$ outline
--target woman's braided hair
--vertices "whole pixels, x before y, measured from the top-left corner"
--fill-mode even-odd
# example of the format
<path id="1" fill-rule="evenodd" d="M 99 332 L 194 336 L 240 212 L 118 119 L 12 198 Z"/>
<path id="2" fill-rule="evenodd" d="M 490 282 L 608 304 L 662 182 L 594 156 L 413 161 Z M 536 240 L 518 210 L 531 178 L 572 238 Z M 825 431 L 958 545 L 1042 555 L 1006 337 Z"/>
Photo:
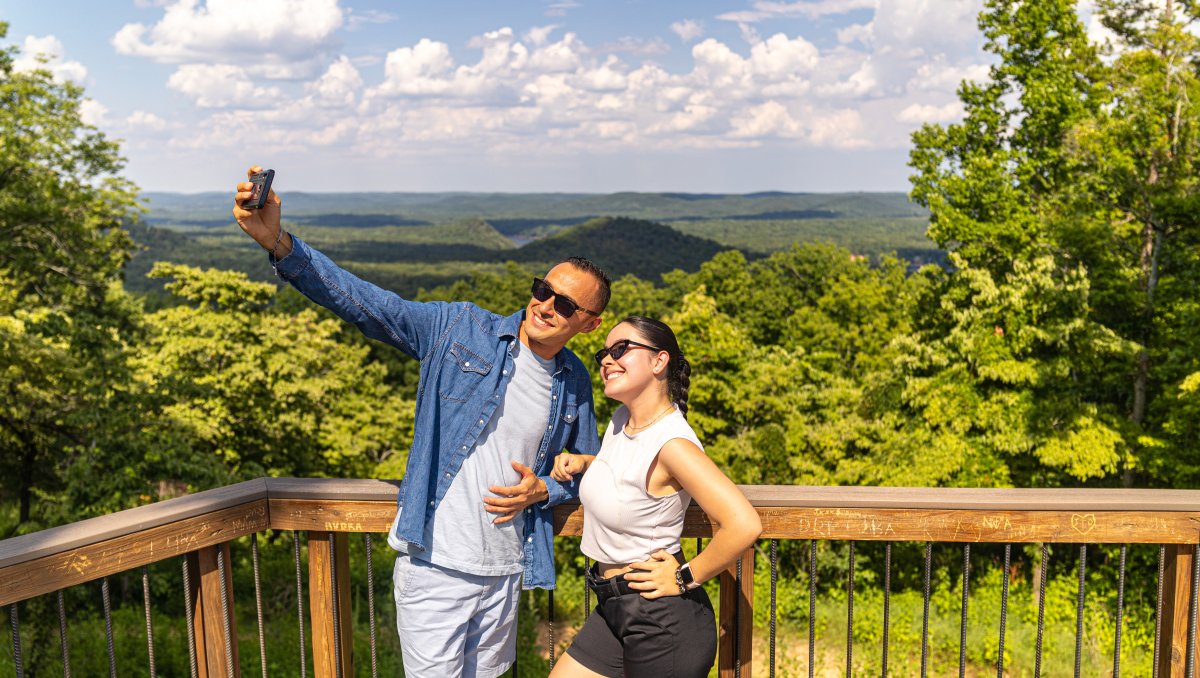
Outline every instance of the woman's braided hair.
<path id="1" fill-rule="evenodd" d="M 688 406 L 691 366 L 681 350 L 675 334 L 664 322 L 648 317 L 632 315 L 623 319 L 620 323 L 628 323 L 645 339 L 647 343 L 668 353 L 669 357 L 667 378 L 669 399 L 678 406 L 682 414 L 686 417 Z"/>

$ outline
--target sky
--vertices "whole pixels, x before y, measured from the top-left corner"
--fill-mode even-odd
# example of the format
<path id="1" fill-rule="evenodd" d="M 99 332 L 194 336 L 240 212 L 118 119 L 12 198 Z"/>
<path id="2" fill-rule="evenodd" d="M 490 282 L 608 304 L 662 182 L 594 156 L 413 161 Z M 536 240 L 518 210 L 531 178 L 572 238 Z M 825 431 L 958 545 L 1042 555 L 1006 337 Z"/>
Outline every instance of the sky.
<path id="1" fill-rule="evenodd" d="M 446 0 L 411 2 L 360 0 L 0 0 L 0 20 L 10 23 L 6 43 L 21 48 L 19 68 L 45 67 L 86 87 L 86 120 L 122 143 L 126 176 L 146 191 L 194 192 L 232 189 L 252 163 L 275 168 L 277 189 L 310 191 L 617 192 L 908 191 L 910 134 L 922 124 L 957 122 L 963 112 L 954 91 L 964 79 L 985 79 L 989 60 L 975 22 L 983 0 Z"/>

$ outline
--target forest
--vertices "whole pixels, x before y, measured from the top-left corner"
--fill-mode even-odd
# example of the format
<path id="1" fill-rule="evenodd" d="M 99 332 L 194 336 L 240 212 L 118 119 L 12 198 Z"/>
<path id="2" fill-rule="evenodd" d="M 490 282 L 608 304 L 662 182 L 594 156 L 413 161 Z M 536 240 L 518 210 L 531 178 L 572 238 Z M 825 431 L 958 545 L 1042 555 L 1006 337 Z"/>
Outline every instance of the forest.
<path id="1" fill-rule="evenodd" d="M 590 356 L 615 322 L 631 312 L 662 318 L 674 328 L 693 367 L 689 419 L 714 460 L 739 484 L 986 487 L 1200 487 L 1200 172 L 1200 45 L 1195 34 L 1200 4 L 1099 0 L 1097 10 L 1114 38 L 1108 46 L 1092 43 L 1073 1 L 988 0 L 978 22 L 993 62 L 986 81 L 961 83 L 962 121 L 921 127 L 911 138 L 912 195 L 935 257 L 918 266 L 902 255 L 832 242 L 795 241 L 756 248 L 736 240 L 741 209 L 703 222 L 707 231 L 690 231 L 680 222 L 586 199 L 551 225 L 519 211 L 491 215 L 478 195 L 452 221 L 431 223 L 421 213 L 364 227 L 395 241 L 382 247 L 298 214 L 291 227 L 357 264 L 359 274 L 423 300 L 460 299 L 506 314 L 528 302 L 529 279 L 575 247 L 606 240 L 596 259 L 620 274 L 601 330 L 577 337 L 568 348 Z M 0 539 L 259 476 L 400 478 L 412 434 L 417 365 L 349 328 L 272 278 L 264 254 L 243 246 L 232 259 L 203 255 L 191 234 L 143 221 L 143 195 L 125 177 L 119 144 L 80 120 L 84 90 L 39 71 L 14 70 L 15 46 L 0 51 L 0 522 Z M 798 635 L 814 624 L 835 635 L 847 556 L 844 545 L 823 543 L 816 562 L 826 597 L 813 620 L 806 609 L 807 544 L 782 544 L 780 623 Z M 1116 548 L 1089 549 L 1087 676 L 1111 669 Z M 1131 550 L 1124 647 L 1130 673 L 1147 675 L 1153 648 L 1154 553 Z M 1075 570 L 1054 549 L 1048 593 L 1054 631 L 1045 659 L 1048 676 L 1068 672 L 1074 648 Z M 1010 675 L 1032 675 L 1030 621 L 1038 549 L 1029 545 L 1014 578 Z M 970 593 L 975 611 L 997 604 L 999 555 L 981 548 Z M 958 609 L 958 554 L 938 553 L 935 607 Z M 935 673 L 951 672 L 958 659 L 957 628 L 935 629 Z M 895 585 L 892 614 L 909 615 L 922 604 L 915 573 Z M 872 602 L 883 594 L 868 581 L 862 584 L 862 647 L 878 643 Z M 26 660 L 31 676 L 54 673 L 56 645 L 47 641 Z M 458 267 L 453 279 L 437 278 L 468 241 L 489 252 Z M 995 661 L 993 644 L 972 641 L 967 659 L 982 672 Z M 221 240 L 238 234 L 202 212 L 192 225 Z M 413 246 L 423 253 L 404 273 L 388 269 L 393 253 Z M 894 657 L 913 655 L 916 632 L 897 624 Z M 278 569 L 287 566 L 289 535 L 268 536 Z M 896 568 L 917 572 L 918 546 L 898 548 Z M 29 622 L 30 647 L 56 634 L 56 624 Z M 663 245 L 696 258 L 660 270 Z M 25 619 L 52 618 L 49 601 L 30 601 Z M 171 573 L 155 571 L 154 594 L 168 599 Z M 533 228 L 532 243 L 516 249 L 502 239 Z M 863 547 L 857 561 L 865 572 L 880 555 Z M 595 383 L 599 422 L 613 412 Z M 287 575 L 272 599 L 287 610 Z M 858 669 L 878 671 L 865 649 Z M 563 595 L 564 615 L 583 613 Z M 122 595 L 140 598 L 135 582 Z"/>

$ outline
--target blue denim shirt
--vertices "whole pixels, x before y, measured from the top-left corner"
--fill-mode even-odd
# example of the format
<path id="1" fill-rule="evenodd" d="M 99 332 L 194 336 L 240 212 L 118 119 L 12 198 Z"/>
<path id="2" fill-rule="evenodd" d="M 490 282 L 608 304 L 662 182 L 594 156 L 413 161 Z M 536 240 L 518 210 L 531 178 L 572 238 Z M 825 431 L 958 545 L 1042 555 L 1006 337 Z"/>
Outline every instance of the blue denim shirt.
<path id="1" fill-rule="evenodd" d="M 330 259 L 293 236 L 293 253 L 274 263 L 277 273 L 307 297 L 357 326 L 366 335 L 394 346 L 421 362 L 414 437 L 399 495 L 401 510 L 394 537 L 423 550 L 424 528 L 499 405 L 512 374 L 513 357 L 508 349 L 517 338 L 524 309 L 504 318 L 467 302 L 414 302 L 362 280 L 337 266 Z M 550 477 L 554 457 L 565 448 L 580 454 L 597 454 L 599 445 L 589 374 L 579 358 L 565 348 L 556 355 L 547 426 L 532 469 L 547 485 L 549 500 L 526 509 L 523 538 L 524 588 L 555 588 L 552 507 L 578 495 L 578 480 L 562 484 Z"/>

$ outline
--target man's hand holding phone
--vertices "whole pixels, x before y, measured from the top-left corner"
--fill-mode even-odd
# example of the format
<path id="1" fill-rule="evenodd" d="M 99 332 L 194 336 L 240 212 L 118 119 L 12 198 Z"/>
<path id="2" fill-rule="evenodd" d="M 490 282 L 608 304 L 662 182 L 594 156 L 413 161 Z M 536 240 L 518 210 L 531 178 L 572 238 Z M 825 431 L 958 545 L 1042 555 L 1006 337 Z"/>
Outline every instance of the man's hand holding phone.
<path id="1" fill-rule="evenodd" d="M 261 246 L 273 254 L 277 260 L 285 257 L 292 251 L 291 236 L 282 229 L 280 218 L 281 212 L 281 201 L 271 187 L 274 176 L 274 170 L 265 170 L 259 166 L 251 166 L 247 172 L 247 181 L 237 184 L 234 205 L 232 212 L 240 227 Z"/>

